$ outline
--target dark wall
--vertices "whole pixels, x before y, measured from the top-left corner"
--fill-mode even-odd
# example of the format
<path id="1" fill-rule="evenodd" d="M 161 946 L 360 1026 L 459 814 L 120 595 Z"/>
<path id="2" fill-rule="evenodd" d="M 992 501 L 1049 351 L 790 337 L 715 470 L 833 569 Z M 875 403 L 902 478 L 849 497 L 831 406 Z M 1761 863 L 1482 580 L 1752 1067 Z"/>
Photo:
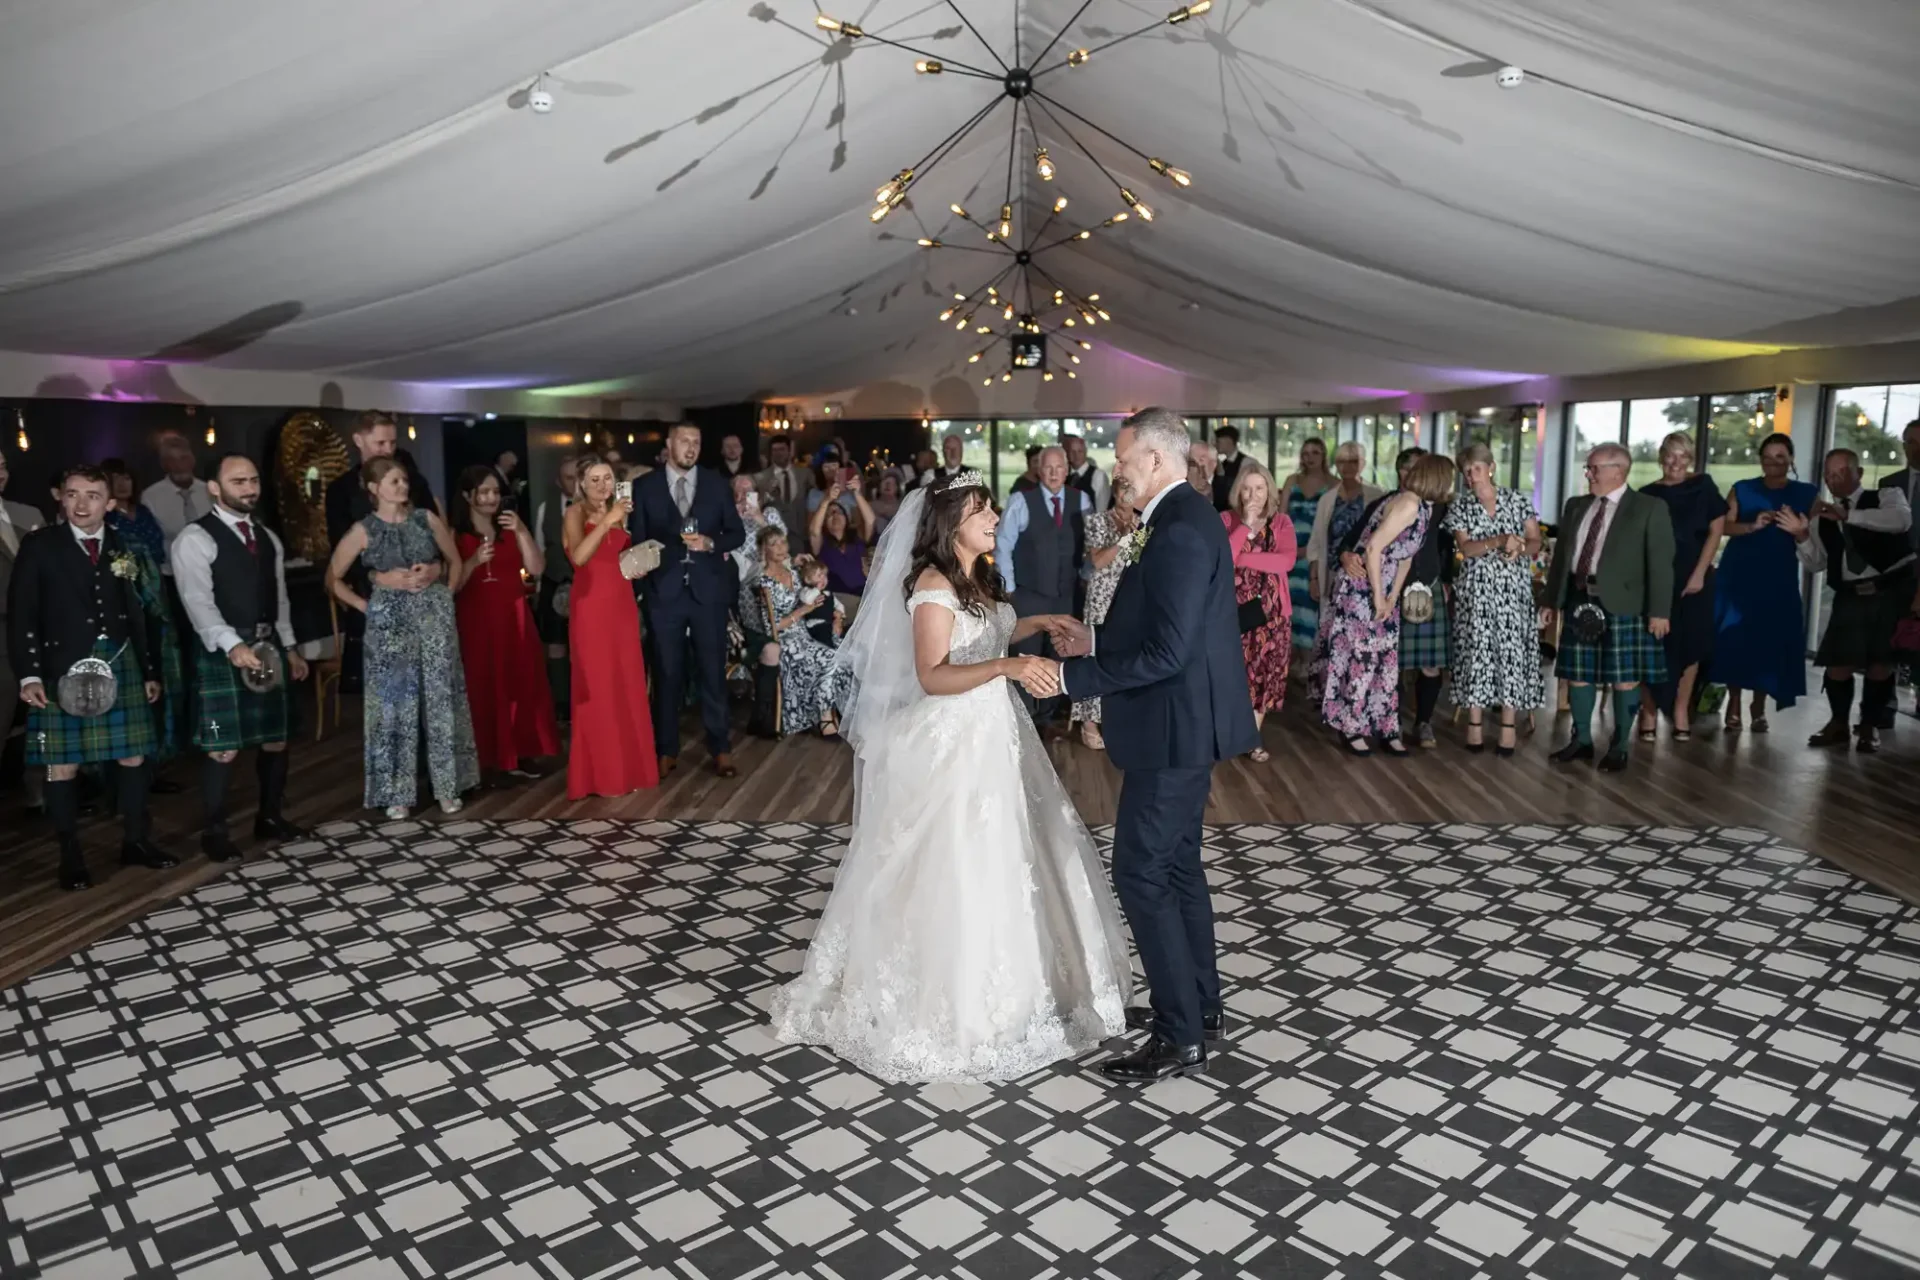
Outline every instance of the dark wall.
<path id="1" fill-rule="evenodd" d="M 738 404 L 702 407 L 686 410 L 687 420 L 700 428 L 702 433 L 701 465 L 718 468 L 722 460 L 721 443 L 726 435 L 735 435 L 741 439 L 746 470 L 759 470 L 761 454 L 759 447 L 759 407 L 754 401 Z"/>
<path id="2" fill-rule="evenodd" d="M 919 419 L 855 419 L 810 422 L 800 444 L 809 457 L 828 441 L 840 442 L 856 465 L 864 465 L 883 452 L 890 463 L 911 463 L 913 453 L 926 446 L 928 430 Z"/>

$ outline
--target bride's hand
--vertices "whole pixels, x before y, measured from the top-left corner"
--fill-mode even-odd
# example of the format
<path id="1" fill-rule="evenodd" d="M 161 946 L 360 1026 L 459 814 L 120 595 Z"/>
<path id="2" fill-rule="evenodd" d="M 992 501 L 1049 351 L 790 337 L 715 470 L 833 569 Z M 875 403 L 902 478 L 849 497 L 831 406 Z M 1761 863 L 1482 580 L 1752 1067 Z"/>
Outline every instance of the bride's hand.
<path id="1" fill-rule="evenodd" d="M 1053 661 L 1037 656 L 1016 656 L 1003 659 L 1003 673 L 1009 679 L 1020 683 L 1034 697 L 1050 697 L 1058 692 L 1058 667 Z"/>

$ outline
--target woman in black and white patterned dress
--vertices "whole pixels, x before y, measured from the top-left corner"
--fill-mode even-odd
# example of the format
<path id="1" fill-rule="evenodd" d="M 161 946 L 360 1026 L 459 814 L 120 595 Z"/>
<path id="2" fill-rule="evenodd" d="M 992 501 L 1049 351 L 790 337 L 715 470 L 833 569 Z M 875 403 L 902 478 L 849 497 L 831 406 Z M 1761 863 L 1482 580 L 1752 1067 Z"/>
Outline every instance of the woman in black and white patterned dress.
<path id="1" fill-rule="evenodd" d="M 1459 465 L 1469 491 L 1449 507 L 1445 528 L 1452 533 L 1463 562 L 1455 586 L 1453 673 L 1455 704 L 1469 709 L 1468 750 L 1483 750 L 1483 708 L 1500 706 L 1501 716 L 1497 755 L 1513 755 L 1517 712 L 1539 707 L 1542 697 L 1537 612 L 1532 593 L 1532 561 L 1541 539 L 1538 521 L 1527 498 L 1517 490 L 1494 485 L 1491 452 L 1484 444 L 1472 443 L 1460 452 Z"/>

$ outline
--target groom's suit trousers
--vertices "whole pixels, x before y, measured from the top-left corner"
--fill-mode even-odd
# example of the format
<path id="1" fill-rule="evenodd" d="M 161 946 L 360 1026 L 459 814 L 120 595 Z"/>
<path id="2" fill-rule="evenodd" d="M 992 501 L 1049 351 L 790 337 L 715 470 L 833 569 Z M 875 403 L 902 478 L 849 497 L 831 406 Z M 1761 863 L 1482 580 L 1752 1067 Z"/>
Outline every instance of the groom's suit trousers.
<path id="1" fill-rule="evenodd" d="M 1212 913 L 1201 858 L 1202 828 L 1212 766 L 1125 770 L 1118 809 L 1112 866 L 1116 892 L 1136 942 L 1150 988 L 1156 1035 L 1180 1047 L 1203 1043 L 1202 1014 L 1221 1010 Z"/>

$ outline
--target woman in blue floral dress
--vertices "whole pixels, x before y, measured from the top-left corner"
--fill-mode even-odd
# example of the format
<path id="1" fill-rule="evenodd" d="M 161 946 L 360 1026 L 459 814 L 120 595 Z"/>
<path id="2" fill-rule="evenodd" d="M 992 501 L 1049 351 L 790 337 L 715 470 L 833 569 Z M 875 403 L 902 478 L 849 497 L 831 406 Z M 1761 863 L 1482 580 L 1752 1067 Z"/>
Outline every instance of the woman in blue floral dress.
<path id="1" fill-rule="evenodd" d="M 1408 471 L 1406 488 L 1378 505 L 1363 527 L 1359 546 L 1367 574 L 1357 578 L 1335 564 L 1324 602 L 1312 684 L 1321 691 L 1322 719 L 1340 735 L 1355 755 L 1373 754 L 1368 738 L 1377 737 L 1387 755 L 1404 756 L 1409 753 L 1401 738 L 1399 707 L 1399 668 L 1400 596 L 1414 556 L 1426 535 L 1434 502 L 1445 500 L 1452 492 L 1455 468 L 1447 458 L 1429 454 L 1418 459 Z"/>
<path id="2" fill-rule="evenodd" d="M 479 785 L 479 766 L 456 629 L 452 589 L 463 567 L 451 534 L 435 513 L 411 507 L 407 469 L 392 458 L 376 458 L 364 465 L 363 476 L 376 509 L 348 531 L 334 551 L 329 570 L 335 595 L 350 607 L 366 613 L 364 706 L 365 804 L 395 819 L 406 817 L 418 794 L 418 747 L 423 738 L 432 791 L 443 813 L 454 814 L 463 806 L 462 793 Z M 357 557 L 374 579 L 370 598 L 362 599 L 342 580 Z M 408 585 L 388 585 L 397 573 Z"/>
<path id="3" fill-rule="evenodd" d="M 844 699 L 853 681 L 850 667 L 835 664 L 835 650 L 817 640 L 806 627 L 819 606 L 831 611 L 835 597 L 829 592 L 815 605 L 800 601 L 802 586 L 790 563 L 788 539 L 776 531 L 763 530 L 761 545 L 763 571 L 757 584 L 763 614 L 778 643 L 781 690 L 780 733 L 793 734 L 818 726 L 822 737 L 835 737 L 838 733 L 836 705 Z"/>

